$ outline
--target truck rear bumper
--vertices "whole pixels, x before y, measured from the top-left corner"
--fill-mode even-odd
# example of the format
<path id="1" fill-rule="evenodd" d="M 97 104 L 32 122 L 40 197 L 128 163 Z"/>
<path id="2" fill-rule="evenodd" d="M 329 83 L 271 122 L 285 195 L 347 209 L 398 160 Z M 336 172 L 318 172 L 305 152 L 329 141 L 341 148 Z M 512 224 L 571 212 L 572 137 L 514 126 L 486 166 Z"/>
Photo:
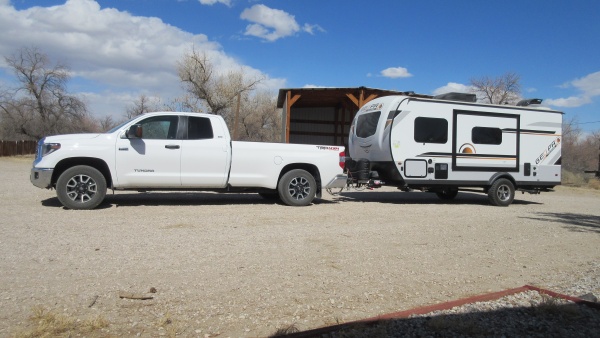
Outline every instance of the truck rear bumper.
<path id="1" fill-rule="evenodd" d="M 30 175 L 30 180 L 33 185 L 40 188 L 50 189 L 52 187 L 51 182 L 53 171 L 53 169 L 41 168 L 32 168 Z"/>
<path id="2" fill-rule="evenodd" d="M 342 188 L 346 187 L 347 183 L 348 176 L 344 174 L 337 174 L 325 187 L 326 189 L 341 188 Z"/>

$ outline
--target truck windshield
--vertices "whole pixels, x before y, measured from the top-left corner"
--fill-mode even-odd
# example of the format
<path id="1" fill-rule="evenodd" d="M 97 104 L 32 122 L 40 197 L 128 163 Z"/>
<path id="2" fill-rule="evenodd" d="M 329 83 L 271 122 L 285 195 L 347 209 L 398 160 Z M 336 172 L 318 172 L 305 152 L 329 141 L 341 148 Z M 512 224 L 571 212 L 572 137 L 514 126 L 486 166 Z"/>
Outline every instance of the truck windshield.
<path id="1" fill-rule="evenodd" d="M 105 132 L 106 133 L 108 134 L 112 133 L 116 131 L 126 124 L 130 122 L 130 120 L 127 121 L 122 123 Z"/>
<path id="2" fill-rule="evenodd" d="M 371 136 L 376 133 L 377 127 L 381 113 L 380 111 L 375 111 L 377 112 L 367 113 L 359 116 L 357 120 L 356 127 L 356 136 L 362 138 L 366 138 Z"/>

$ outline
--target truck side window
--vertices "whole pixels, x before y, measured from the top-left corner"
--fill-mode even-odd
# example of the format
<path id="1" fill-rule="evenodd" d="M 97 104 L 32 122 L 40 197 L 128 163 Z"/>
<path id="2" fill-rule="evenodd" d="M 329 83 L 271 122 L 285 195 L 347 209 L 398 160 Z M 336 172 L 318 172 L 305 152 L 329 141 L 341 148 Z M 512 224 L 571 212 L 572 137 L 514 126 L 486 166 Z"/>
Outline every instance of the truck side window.
<path id="1" fill-rule="evenodd" d="M 377 129 L 377 127 L 381 113 L 380 111 L 376 111 L 378 112 L 369 113 L 361 115 L 358 117 L 356 125 L 356 136 L 362 138 L 366 138 L 375 134 Z"/>
<path id="2" fill-rule="evenodd" d="M 178 121 L 178 116 L 172 115 L 174 116 L 159 116 L 151 117 L 140 122 L 142 126 L 143 130 L 143 139 L 175 139 L 176 137 Z"/>
<path id="3" fill-rule="evenodd" d="M 472 136 L 471 138 L 473 143 L 477 144 L 500 145 L 502 142 L 502 130 L 498 128 L 480 127 L 474 127 L 472 130 Z"/>
<path id="4" fill-rule="evenodd" d="M 415 142 L 422 143 L 436 143 L 445 144 L 448 139 L 448 121 L 445 119 L 438 118 L 416 117 L 414 124 L 414 138 Z"/>
<path id="5" fill-rule="evenodd" d="M 208 139 L 212 139 L 214 137 L 213 132 L 212 126 L 209 118 L 201 117 L 194 117 L 190 116 L 188 122 L 188 140 Z"/>

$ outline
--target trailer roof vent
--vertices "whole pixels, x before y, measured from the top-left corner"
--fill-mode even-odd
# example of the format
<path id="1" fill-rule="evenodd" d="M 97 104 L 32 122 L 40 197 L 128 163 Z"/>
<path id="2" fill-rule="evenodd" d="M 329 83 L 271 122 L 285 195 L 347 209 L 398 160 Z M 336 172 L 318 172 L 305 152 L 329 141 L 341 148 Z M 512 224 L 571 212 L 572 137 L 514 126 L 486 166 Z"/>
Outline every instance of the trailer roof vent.
<path id="1" fill-rule="evenodd" d="M 451 92 L 443 94 L 437 95 L 433 97 L 434 99 L 447 100 L 453 101 L 470 102 L 476 102 L 477 99 L 475 94 L 464 93 L 452 92 Z"/>
<path id="2" fill-rule="evenodd" d="M 525 99 L 520 101 L 515 105 L 520 106 L 524 106 L 541 105 L 541 104 L 543 100 L 541 99 Z"/>

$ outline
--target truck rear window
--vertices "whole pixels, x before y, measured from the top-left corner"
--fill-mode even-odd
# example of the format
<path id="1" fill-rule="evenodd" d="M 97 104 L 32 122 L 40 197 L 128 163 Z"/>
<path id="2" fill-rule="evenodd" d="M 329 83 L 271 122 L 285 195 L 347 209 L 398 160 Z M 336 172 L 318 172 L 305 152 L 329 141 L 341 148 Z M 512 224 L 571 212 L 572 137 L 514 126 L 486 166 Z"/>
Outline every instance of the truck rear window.
<path id="1" fill-rule="evenodd" d="M 196 117 L 190 116 L 188 121 L 188 140 L 210 139 L 214 138 L 213 137 L 213 131 L 210 119 L 203 117 Z"/>
<path id="2" fill-rule="evenodd" d="M 382 112 L 378 111 L 361 115 L 358 117 L 356 127 L 356 136 L 362 138 L 366 138 L 371 136 L 376 133 L 377 127 L 381 113 Z"/>

